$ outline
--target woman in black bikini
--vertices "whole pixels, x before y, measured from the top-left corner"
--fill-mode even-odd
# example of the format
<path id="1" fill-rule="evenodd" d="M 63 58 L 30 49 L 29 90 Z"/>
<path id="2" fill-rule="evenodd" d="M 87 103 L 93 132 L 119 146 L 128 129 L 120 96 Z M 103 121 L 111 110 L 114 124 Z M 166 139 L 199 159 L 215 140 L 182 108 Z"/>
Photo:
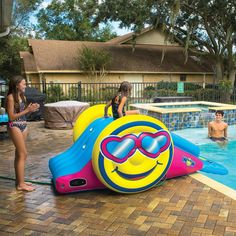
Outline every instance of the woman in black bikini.
<path id="1" fill-rule="evenodd" d="M 136 110 L 125 111 L 125 106 L 127 99 L 128 96 L 130 96 L 132 87 L 130 83 L 126 81 L 122 82 L 118 91 L 118 92 L 113 99 L 109 101 L 105 107 L 104 114 L 105 117 L 107 117 L 108 113 L 108 109 L 111 105 L 112 107 L 113 118 L 116 119 L 126 115 L 139 114 L 139 112 L 140 111 Z"/>
<path id="2" fill-rule="evenodd" d="M 11 78 L 6 103 L 7 112 L 9 117 L 8 129 L 9 135 L 11 138 L 15 147 L 15 158 L 14 165 L 15 169 L 16 185 L 16 190 L 27 191 L 32 191 L 36 189 L 30 184 L 24 181 L 24 173 L 25 161 L 27 157 L 27 151 L 25 142 L 28 133 L 26 121 L 26 114 L 38 110 L 39 104 L 36 103 L 32 104 L 32 103 L 26 106 L 26 99 L 24 93 L 26 87 L 26 83 L 25 79 L 21 76 L 15 76 Z"/>

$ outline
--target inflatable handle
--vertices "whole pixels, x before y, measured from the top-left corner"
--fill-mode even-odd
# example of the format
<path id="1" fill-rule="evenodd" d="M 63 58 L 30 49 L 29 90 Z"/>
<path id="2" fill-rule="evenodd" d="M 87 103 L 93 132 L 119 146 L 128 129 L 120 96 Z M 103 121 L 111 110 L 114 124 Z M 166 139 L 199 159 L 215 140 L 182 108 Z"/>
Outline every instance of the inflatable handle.
<path id="1" fill-rule="evenodd" d="M 90 124 L 98 118 L 102 118 L 104 116 L 104 112 L 105 104 L 98 104 L 100 105 L 95 105 L 91 107 L 90 107 L 81 113 L 79 117 L 77 119 L 74 126 L 73 133 L 73 138 L 74 142 L 77 140 Z M 112 116 L 111 107 L 108 111 L 109 116 Z"/>

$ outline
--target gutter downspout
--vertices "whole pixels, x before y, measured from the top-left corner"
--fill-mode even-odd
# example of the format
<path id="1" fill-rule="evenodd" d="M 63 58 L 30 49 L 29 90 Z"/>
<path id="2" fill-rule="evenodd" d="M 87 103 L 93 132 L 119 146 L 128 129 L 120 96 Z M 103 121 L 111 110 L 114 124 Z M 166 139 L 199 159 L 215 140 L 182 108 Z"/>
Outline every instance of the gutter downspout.
<path id="1" fill-rule="evenodd" d="M 0 33 L 0 37 L 2 37 L 7 36 L 10 32 L 10 28 L 8 26 L 6 30 L 7 31 Z"/>

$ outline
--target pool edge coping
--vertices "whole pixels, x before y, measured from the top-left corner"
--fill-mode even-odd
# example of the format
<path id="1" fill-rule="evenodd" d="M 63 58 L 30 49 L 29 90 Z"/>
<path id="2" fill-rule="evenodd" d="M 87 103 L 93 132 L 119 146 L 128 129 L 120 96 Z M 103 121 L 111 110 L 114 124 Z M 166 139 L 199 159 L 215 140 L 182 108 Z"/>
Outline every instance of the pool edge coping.
<path id="1" fill-rule="evenodd" d="M 202 183 L 219 192 L 233 199 L 234 200 L 236 200 L 236 190 L 234 190 L 231 188 L 226 186 L 226 185 L 219 183 L 219 182 L 212 179 L 200 173 L 194 173 L 189 176 L 191 177 Z"/>

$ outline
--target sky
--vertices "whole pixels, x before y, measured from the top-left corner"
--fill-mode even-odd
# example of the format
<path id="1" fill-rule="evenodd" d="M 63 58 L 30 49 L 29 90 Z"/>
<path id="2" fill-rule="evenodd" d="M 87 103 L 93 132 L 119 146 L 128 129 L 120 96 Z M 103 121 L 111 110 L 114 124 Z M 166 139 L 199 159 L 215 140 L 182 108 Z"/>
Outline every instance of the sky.
<path id="1" fill-rule="evenodd" d="M 131 32 L 132 31 L 126 28 L 119 28 L 119 22 L 112 22 L 111 24 L 113 27 L 113 31 L 115 31 L 118 36 L 126 34 Z M 45 8 L 49 5 L 52 0 L 44 0 L 41 4 L 41 8 Z M 37 19 L 33 16 L 31 16 L 30 20 L 32 23 L 36 23 L 37 21 Z"/>

